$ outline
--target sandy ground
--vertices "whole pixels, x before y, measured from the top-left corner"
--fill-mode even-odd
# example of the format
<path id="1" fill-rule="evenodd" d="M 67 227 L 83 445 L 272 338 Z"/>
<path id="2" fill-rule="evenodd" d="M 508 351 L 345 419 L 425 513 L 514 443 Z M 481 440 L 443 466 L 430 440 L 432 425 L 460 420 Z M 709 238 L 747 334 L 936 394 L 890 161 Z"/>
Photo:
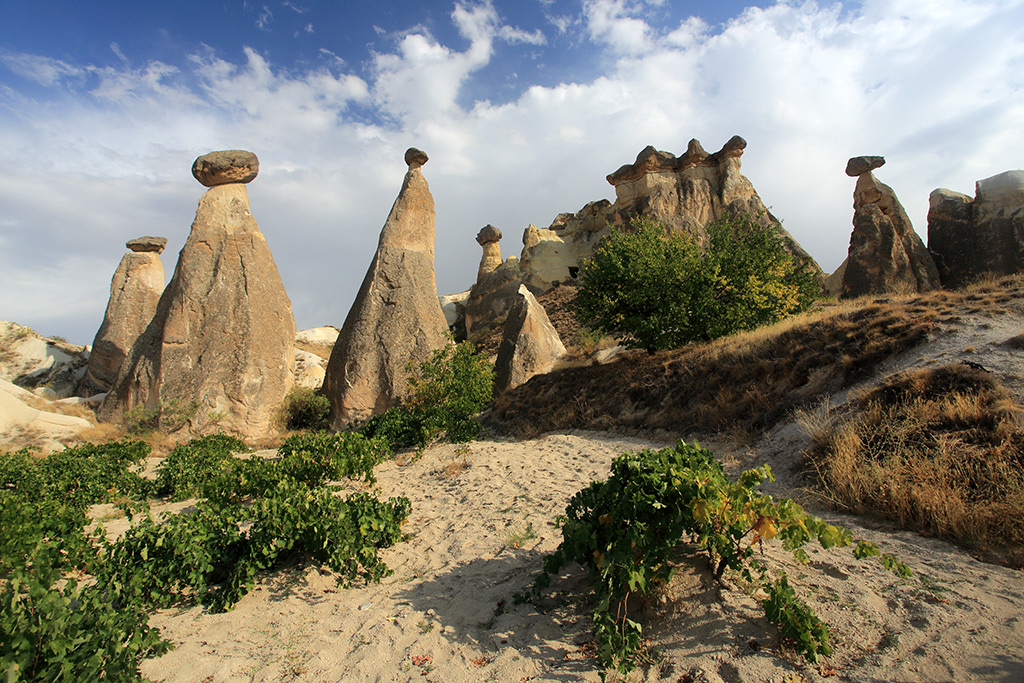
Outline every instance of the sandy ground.
<path id="1" fill-rule="evenodd" d="M 414 509 L 404 529 L 410 538 L 383 553 L 394 574 L 379 584 L 341 590 L 322 568 L 300 565 L 269 574 L 228 614 L 206 614 L 202 608 L 162 610 L 151 619 L 176 646 L 169 654 L 143 664 L 143 673 L 156 681 L 599 681 L 601 676 L 589 652 L 592 601 L 582 569 L 569 570 L 537 604 L 514 605 L 513 594 L 531 584 L 544 554 L 556 548 L 559 535 L 551 523 L 574 493 L 592 480 L 606 477 L 611 460 L 621 452 L 666 444 L 604 434 L 571 432 L 524 442 L 489 440 L 462 446 L 436 446 L 409 466 L 388 462 L 377 469 L 379 495 L 408 495 Z M 793 585 L 833 630 L 836 653 L 812 666 L 782 648 L 755 600 L 729 581 L 722 586 L 711 580 L 702 557 L 681 549 L 675 580 L 643 606 L 642 619 L 650 639 L 650 663 L 628 676 L 631 681 L 917 681 L 1024 681 L 1024 577 L 1020 572 L 980 562 L 951 545 L 905 532 L 863 528 L 855 518 L 825 515 L 904 560 L 915 572 L 913 579 L 898 579 L 872 560 L 856 561 L 847 550 L 811 551 L 811 563 L 801 566 L 776 547 L 766 554 L 773 570 L 786 569 Z M 706 444 L 736 466 L 770 461 L 782 474 L 775 493 L 793 493 L 788 476 L 798 435 L 788 427 L 750 449 L 733 450 L 728 444 Z"/>

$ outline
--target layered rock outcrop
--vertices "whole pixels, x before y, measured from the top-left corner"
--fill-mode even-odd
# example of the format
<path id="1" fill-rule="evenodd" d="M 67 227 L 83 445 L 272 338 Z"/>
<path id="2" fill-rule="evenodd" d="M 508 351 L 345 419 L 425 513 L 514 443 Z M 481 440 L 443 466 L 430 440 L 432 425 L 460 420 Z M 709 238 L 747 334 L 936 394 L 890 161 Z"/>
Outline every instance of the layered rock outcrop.
<path id="1" fill-rule="evenodd" d="M 641 151 L 634 162 L 623 166 L 606 178 L 615 187 L 616 201 L 602 200 L 589 203 L 578 212 L 560 214 L 546 230 L 530 226 L 524 233 L 518 280 L 536 295 L 549 291 L 557 284 L 575 281 L 583 262 L 592 256 L 599 243 L 612 227 L 624 228 L 635 215 L 646 215 L 663 222 L 670 230 L 687 231 L 703 242 L 707 223 L 731 213 L 749 213 L 778 230 L 791 252 L 809 262 L 820 274 L 820 268 L 768 211 L 750 182 L 740 171 L 741 158 L 747 142 L 735 135 L 716 153 L 707 153 L 697 140 L 691 140 L 685 154 L 679 157 L 648 147 Z M 508 286 L 506 273 L 498 283 L 482 276 L 472 291 L 467 308 L 467 333 L 472 338 L 502 325 L 509 309 L 499 302 L 491 303 L 487 299 L 493 295 L 508 300 L 519 288 Z M 500 311 L 495 316 L 487 311 Z"/>
<path id="2" fill-rule="evenodd" d="M 61 339 L 49 338 L 38 334 L 30 328 L 8 321 L 0 321 L 0 379 L 9 381 L 20 387 L 38 392 L 43 391 L 57 398 L 74 396 L 83 383 L 90 355 L 86 347 L 69 343 Z"/>
<path id="3" fill-rule="evenodd" d="M 986 275 L 1007 275 L 1024 271 L 1024 170 L 1012 170 L 978 181 L 974 198 L 946 189 L 937 189 L 929 196 L 928 229 L 928 245 L 935 258 L 943 284 L 947 287 L 960 287 Z"/>
<path id="4" fill-rule="evenodd" d="M 377 249 L 330 357 L 323 389 L 332 404 L 332 422 L 338 430 L 363 421 L 397 404 L 408 392 L 406 366 L 428 360 L 434 351 L 448 342 L 448 327 L 437 297 L 434 263 L 435 219 L 433 199 L 420 168 L 428 159 L 423 152 L 410 148 L 405 157 L 409 168 L 398 196 L 381 232 Z"/>
<path id="5" fill-rule="evenodd" d="M 122 363 L 133 345 L 153 320 L 165 283 L 165 272 L 160 256 L 166 245 L 166 238 L 145 236 L 130 241 L 125 244 L 129 250 L 122 258 L 112 278 L 109 297 L 103 321 L 94 339 L 86 377 L 86 385 L 91 393 L 107 391 L 116 379 Z"/>
<path id="6" fill-rule="evenodd" d="M 495 365 L 495 393 L 499 393 L 524 383 L 536 374 L 548 372 L 557 360 L 566 353 L 566 349 L 542 306 L 524 284 L 519 286 L 516 298 L 509 311 Z"/>
<path id="7" fill-rule="evenodd" d="M 842 273 L 842 296 L 850 298 L 867 295 L 894 293 L 925 292 L 941 287 L 938 271 L 931 255 L 916 232 L 893 190 L 876 179 L 871 169 L 880 167 L 885 161 L 880 157 L 855 157 L 847 164 L 847 174 L 858 178 L 854 194 L 854 216 L 848 256 Z"/>
<path id="8" fill-rule="evenodd" d="M 269 247 L 252 214 L 244 182 L 251 179 L 253 164 L 242 154 L 238 169 L 219 168 L 217 177 L 239 177 L 242 181 L 213 184 L 200 200 L 194 221 L 171 280 L 161 296 L 154 319 L 132 348 L 98 413 L 105 421 L 120 421 L 137 405 L 155 411 L 174 404 L 177 420 L 185 416 L 189 432 L 200 431 L 209 424 L 250 437 L 266 434 L 293 380 L 295 326 L 291 306 Z"/>

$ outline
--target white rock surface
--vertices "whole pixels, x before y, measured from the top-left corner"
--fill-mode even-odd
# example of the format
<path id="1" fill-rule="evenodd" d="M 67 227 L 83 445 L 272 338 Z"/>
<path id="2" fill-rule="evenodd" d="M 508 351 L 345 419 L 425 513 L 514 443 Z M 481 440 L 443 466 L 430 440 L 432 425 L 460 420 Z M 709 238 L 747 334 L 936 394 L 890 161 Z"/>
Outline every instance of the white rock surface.
<path id="1" fill-rule="evenodd" d="M 81 432 L 94 426 L 89 420 L 44 410 L 37 406 L 45 406 L 47 401 L 26 390 L 21 388 L 6 380 L 0 379 L 0 448 L 18 437 L 32 435 L 34 442 L 41 446 L 44 451 L 60 450 L 64 441 L 72 440 Z"/>

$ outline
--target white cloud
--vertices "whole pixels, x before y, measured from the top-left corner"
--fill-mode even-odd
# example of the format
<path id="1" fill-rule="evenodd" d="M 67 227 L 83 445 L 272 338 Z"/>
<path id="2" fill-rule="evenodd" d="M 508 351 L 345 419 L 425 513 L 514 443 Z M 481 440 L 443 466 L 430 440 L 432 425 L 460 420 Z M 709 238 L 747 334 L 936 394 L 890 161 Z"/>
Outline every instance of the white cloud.
<path id="1" fill-rule="evenodd" d="M 165 234 L 172 242 L 163 258 L 169 275 L 202 190 L 188 175 L 193 158 L 211 149 L 248 148 L 260 155 L 261 175 L 249 188 L 254 214 L 267 236 L 294 305 L 298 325 L 341 324 L 362 278 L 405 169 L 401 156 L 406 146 L 422 147 L 432 158 L 424 171 L 436 199 L 438 285 L 444 292 L 465 289 L 473 281 L 481 251 L 472 238 L 484 223 L 503 229 L 505 255 L 518 252 L 520 230 L 614 193 L 604 178 L 648 144 L 680 154 L 695 136 L 712 152 L 737 133 L 749 140 L 742 167 L 768 205 L 828 271 L 843 260 L 851 229 L 853 181 L 842 172 L 848 156 L 886 154 L 889 163 L 876 174 L 895 189 L 923 235 L 928 192 L 940 185 L 971 194 L 975 180 L 1021 165 L 1024 151 L 1024 10 L 1018 1 L 870 0 L 855 10 L 803 1 L 749 9 L 717 29 L 692 17 L 676 26 L 654 25 L 637 1 L 587 0 L 582 23 L 565 26 L 603 49 L 604 72 L 593 81 L 529 87 L 513 102 L 464 105 L 471 74 L 493 65 L 495 41 L 541 45 L 543 34 L 505 25 L 492 3 L 454 3 L 451 18 L 468 47 L 445 46 L 421 26 L 406 31 L 371 56 L 371 67 L 362 78 L 337 59 L 327 68 L 288 71 L 250 48 L 239 59 L 204 50 L 177 68 L 161 62 L 103 68 L 35 55 L 1 53 L 0 61 L 18 76 L 50 89 L 50 99 L 4 87 L 0 100 L 0 291 L 19 294 L 0 298 L 0 316 L 33 325 L 35 310 L 63 317 L 83 329 L 53 332 L 88 342 L 101 320 L 109 281 L 127 239 L 146 233 Z"/>
<path id="2" fill-rule="evenodd" d="M 260 30 L 269 31 L 269 26 L 273 19 L 273 13 L 267 5 L 263 5 L 260 13 L 255 23 L 255 24 Z"/>

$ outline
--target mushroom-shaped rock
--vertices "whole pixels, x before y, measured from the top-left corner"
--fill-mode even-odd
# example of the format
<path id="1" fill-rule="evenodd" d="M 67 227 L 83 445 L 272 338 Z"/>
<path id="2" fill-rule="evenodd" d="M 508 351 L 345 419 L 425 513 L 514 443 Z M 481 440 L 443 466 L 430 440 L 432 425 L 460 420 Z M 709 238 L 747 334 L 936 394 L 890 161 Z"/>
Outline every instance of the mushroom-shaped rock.
<path id="1" fill-rule="evenodd" d="M 152 252 L 159 254 L 166 248 L 167 238 L 155 236 L 144 236 L 126 242 L 126 247 L 130 250 L 137 253 Z"/>
<path id="2" fill-rule="evenodd" d="M 426 164 L 429 159 L 428 155 L 423 151 L 413 147 L 411 147 L 405 152 L 404 159 L 410 170 L 418 168 Z"/>
<path id="3" fill-rule="evenodd" d="M 259 170 L 258 158 L 254 153 L 242 150 L 225 150 L 212 152 L 198 157 L 194 162 L 192 168 L 192 174 L 200 183 L 207 187 L 212 187 L 232 183 L 248 183 L 255 179 Z"/>
<path id="4" fill-rule="evenodd" d="M 477 275 L 477 281 L 485 274 L 490 272 L 502 264 L 502 260 L 499 242 L 502 237 L 501 231 L 492 225 L 487 225 L 479 231 L 476 237 L 476 241 L 481 245 L 483 252 Z"/>
<path id="5" fill-rule="evenodd" d="M 95 393 L 107 391 L 117 378 L 121 365 L 134 344 L 154 319 L 165 282 L 165 272 L 159 255 L 166 243 L 166 238 L 147 236 L 128 241 L 126 245 L 130 251 L 124 255 L 112 279 L 109 298 L 103 321 L 94 339 L 85 380 L 87 388 Z"/>
<path id="6" fill-rule="evenodd" d="M 747 145 L 746 140 L 737 134 L 728 140 L 723 147 L 715 156 L 721 159 L 734 158 L 741 157 Z"/>
<path id="7" fill-rule="evenodd" d="M 338 430 L 363 421 L 394 406 L 409 393 L 407 366 L 416 366 L 431 358 L 433 352 L 448 343 L 448 327 L 438 300 L 434 267 L 435 217 L 433 199 L 420 167 L 427 157 L 416 149 L 405 153 L 409 167 L 403 185 L 381 232 L 377 249 L 330 356 L 323 387 L 332 404 L 332 423 Z"/>
<path id="8" fill-rule="evenodd" d="M 879 168 L 885 164 L 885 159 L 881 156 L 858 156 L 849 159 L 845 171 L 848 176 L 852 177 L 856 177 Z"/>

